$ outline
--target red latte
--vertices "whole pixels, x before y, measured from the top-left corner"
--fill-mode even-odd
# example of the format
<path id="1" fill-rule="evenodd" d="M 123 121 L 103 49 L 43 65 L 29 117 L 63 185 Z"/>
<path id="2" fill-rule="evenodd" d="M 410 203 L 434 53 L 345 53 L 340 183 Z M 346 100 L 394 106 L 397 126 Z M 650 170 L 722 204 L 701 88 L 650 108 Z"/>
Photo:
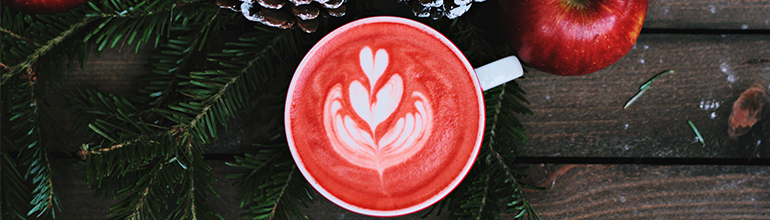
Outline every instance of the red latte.
<path id="1" fill-rule="evenodd" d="M 334 31 L 319 41 L 303 60 L 294 75 L 287 98 L 285 119 L 287 136 L 293 156 L 303 174 L 314 188 L 331 201 L 349 210 L 367 215 L 384 216 L 402 215 L 420 210 L 438 201 L 456 187 L 469 170 L 478 153 L 483 133 L 484 118 L 483 97 L 472 68 L 454 45 L 436 31 L 424 25 L 407 19 L 391 17 L 373 17 L 352 22 Z"/>

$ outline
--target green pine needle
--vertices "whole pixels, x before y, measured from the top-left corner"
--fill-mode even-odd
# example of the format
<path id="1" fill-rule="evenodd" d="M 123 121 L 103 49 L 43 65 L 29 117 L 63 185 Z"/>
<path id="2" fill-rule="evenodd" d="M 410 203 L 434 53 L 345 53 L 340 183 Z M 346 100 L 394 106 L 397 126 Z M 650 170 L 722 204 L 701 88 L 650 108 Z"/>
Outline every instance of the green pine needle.
<path id="1" fill-rule="evenodd" d="M 694 124 L 691 120 L 688 120 L 688 123 L 696 135 L 699 141 L 700 142 L 701 142 L 703 147 L 705 147 L 705 142 L 702 136 Z"/>
<path id="2" fill-rule="evenodd" d="M 641 86 L 640 87 L 639 91 L 628 101 L 626 103 L 623 108 L 626 109 L 640 97 L 648 90 L 651 88 L 651 83 L 655 80 L 661 76 L 665 74 L 674 73 L 674 70 L 667 70 L 657 74 L 652 78 L 646 82 Z"/>

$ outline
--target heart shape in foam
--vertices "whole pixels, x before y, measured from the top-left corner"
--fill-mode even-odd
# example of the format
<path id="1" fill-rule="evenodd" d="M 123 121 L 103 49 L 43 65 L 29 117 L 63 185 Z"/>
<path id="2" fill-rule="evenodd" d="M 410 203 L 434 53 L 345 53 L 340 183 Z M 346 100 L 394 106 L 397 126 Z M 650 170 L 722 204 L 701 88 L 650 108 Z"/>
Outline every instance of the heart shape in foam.
<path id="1" fill-rule="evenodd" d="M 326 133 L 330 140 L 335 151 L 349 162 L 359 167 L 372 169 L 377 171 L 381 178 L 385 169 L 399 164 L 408 159 L 421 150 L 429 136 L 432 126 L 432 114 L 426 98 L 421 92 L 416 91 L 402 104 L 413 105 L 414 111 L 406 113 L 398 119 L 393 127 L 387 128 L 385 134 L 378 137 L 375 132 L 383 121 L 390 117 L 396 117 L 395 113 L 401 103 L 404 90 L 402 77 L 398 74 L 393 74 L 387 82 L 379 89 L 375 90 L 379 77 L 383 75 L 388 64 L 388 54 L 386 50 L 380 48 L 373 57 L 371 48 L 367 46 L 360 50 L 359 63 L 369 82 L 369 89 L 365 88 L 361 82 L 357 80 L 349 84 L 349 100 L 343 97 L 343 84 L 338 84 L 328 93 L 324 106 L 324 120 Z M 342 111 L 345 102 L 349 102 L 353 111 Z M 361 118 L 365 122 L 363 126 L 356 122 L 355 117 Z M 412 106 L 403 106 L 407 109 Z"/>
<path id="2" fill-rule="evenodd" d="M 354 81 L 350 86 L 350 101 L 353 108 L 358 115 L 369 124 L 369 129 L 373 132 L 379 124 L 392 114 L 397 108 L 402 96 L 403 90 L 403 83 L 400 76 L 394 75 L 383 88 L 376 92 L 376 100 L 371 100 L 371 91 L 374 91 L 374 86 L 387 67 L 388 55 L 384 49 L 378 49 L 376 56 L 372 57 L 372 50 L 368 47 L 364 47 L 360 53 L 360 64 L 363 71 L 368 78 L 370 89 L 368 90 L 364 87 L 360 81 Z"/>

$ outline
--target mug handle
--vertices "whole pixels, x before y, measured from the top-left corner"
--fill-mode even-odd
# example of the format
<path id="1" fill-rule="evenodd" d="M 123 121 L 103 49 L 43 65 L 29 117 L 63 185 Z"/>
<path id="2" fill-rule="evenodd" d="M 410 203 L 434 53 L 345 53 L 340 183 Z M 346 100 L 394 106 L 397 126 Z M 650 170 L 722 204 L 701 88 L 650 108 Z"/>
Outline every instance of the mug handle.
<path id="1" fill-rule="evenodd" d="M 523 75 L 523 70 L 521 64 L 516 56 L 510 56 L 503 58 L 475 69 L 476 74 L 479 81 L 481 85 L 483 91 L 490 89 L 502 84 L 520 77 Z"/>

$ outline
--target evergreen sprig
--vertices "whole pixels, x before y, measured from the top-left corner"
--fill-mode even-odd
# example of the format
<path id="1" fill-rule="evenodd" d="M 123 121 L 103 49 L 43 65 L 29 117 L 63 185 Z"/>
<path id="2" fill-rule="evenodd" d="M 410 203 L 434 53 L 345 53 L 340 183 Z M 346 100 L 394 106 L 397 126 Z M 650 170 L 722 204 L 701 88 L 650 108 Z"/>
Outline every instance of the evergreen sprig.
<path id="1" fill-rule="evenodd" d="M 8 121 L 14 124 L 14 144 L 20 146 L 23 164 L 29 167 L 27 173 L 35 186 L 31 203 L 33 206 L 29 213 L 49 214 L 54 217 L 54 207 L 61 207 L 51 177 L 50 157 L 46 148 L 46 116 L 40 104 L 44 101 L 44 90 L 37 84 L 61 81 L 62 62 L 69 60 L 70 71 L 75 58 L 83 64 L 92 45 L 98 45 L 97 50 L 114 47 L 121 41 L 130 45 L 137 36 L 137 48 L 153 36 L 158 44 L 172 33 L 184 32 L 188 26 L 198 26 L 201 31 L 192 31 L 198 41 L 205 42 L 211 27 L 219 27 L 215 19 L 219 10 L 213 3 L 198 3 L 177 5 L 172 1 L 102 1 L 67 12 L 50 15 L 27 15 L 4 8 L 3 33 L 3 90 L 9 98 L 4 100 L 5 109 L 11 116 Z M 212 192 L 208 186 L 214 179 L 209 175 L 210 168 L 202 159 L 202 152 L 199 148 L 205 143 L 191 141 L 195 136 L 183 126 L 175 126 L 167 121 L 155 120 L 169 104 L 153 108 L 110 95 L 83 89 L 70 97 L 77 109 L 81 110 L 79 124 L 86 124 L 93 132 L 105 139 L 101 145 L 84 145 L 81 155 L 87 158 L 89 184 L 103 192 L 111 192 L 125 199 L 111 208 L 112 217 L 118 219 L 134 219 L 142 217 L 158 218 L 166 199 L 173 195 L 178 197 L 178 208 L 173 213 L 174 217 L 203 219 L 217 216 L 205 202 L 206 195 Z M 179 172 L 173 167 L 160 162 L 169 160 L 171 153 L 178 154 L 177 164 L 188 163 L 188 172 Z M 182 193 L 164 193 L 171 184 L 178 184 L 187 189 Z M 162 138 L 188 141 L 163 142 Z M 156 143 L 167 143 L 159 148 Z"/>
<path id="2" fill-rule="evenodd" d="M 514 165 L 513 161 L 519 153 L 516 147 L 516 142 L 526 143 L 523 126 L 516 118 L 516 114 L 531 114 L 533 113 L 520 103 L 527 102 L 523 97 L 524 93 L 515 81 L 512 81 L 484 92 L 487 115 L 484 139 L 476 162 L 464 181 L 448 196 L 439 203 L 435 205 L 429 213 L 435 212 L 439 213 L 445 208 L 451 210 L 458 219 L 499 219 L 501 213 L 513 214 L 514 219 L 539 219 L 535 211 L 526 199 L 521 190 L 523 188 L 538 190 L 543 190 L 544 188 L 530 186 L 519 181 L 527 176 L 523 174 L 527 167 Z M 500 204 L 504 205 L 505 209 L 500 210 Z"/>
<path id="3" fill-rule="evenodd" d="M 186 26 L 172 31 L 173 38 L 162 39 L 158 51 L 152 56 L 155 69 L 143 82 L 147 84 L 141 92 L 152 98 L 147 110 L 136 110 L 128 101 L 91 91 L 91 95 L 80 95 L 81 111 L 89 114 L 100 113 L 99 117 L 90 124 L 92 131 L 106 139 L 111 145 L 86 149 L 84 154 L 89 156 L 87 167 L 97 170 L 87 175 L 101 178 L 91 183 L 95 188 L 104 185 L 118 186 L 116 197 L 128 196 L 113 207 L 112 216 L 118 219 L 141 217 L 160 218 L 152 214 L 169 194 L 150 193 L 154 186 L 181 183 L 181 189 L 204 189 L 214 178 L 204 178 L 200 182 L 191 177 L 201 176 L 191 171 L 203 162 L 187 161 L 185 167 L 190 167 L 188 178 L 168 176 L 167 172 L 175 173 L 164 161 L 185 161 L 178 158 L 176 150 L 180 146 L 150 147 L 156 151 L 143 150 L 152 143 L 160 143 L 156 138 L 166 136 L 183 136 L 189 139 L 189 144 L 199 146 L 212 142 L 217 138 L 219 126 L 226 125 L 229 119 L 237 116 L 237 110 L 254 97 L 253 92 L 263 90 L 268 78 L 278 73 L 286 74 L 293 64 L 280 61 L 283 52 L 296 50 L 297 45 L 292 40 L 296 34 L 265 29 L 257 34 L 244 35 L 235 46 L 243 47 L 249 43 L 253 48 L 223 50 L 209 59 L 217 69 L 194 71 L 208 66 L 195 66 L 194 58 L 206 54 L 197 52 L 206 43 L 205 39 L 217 14 L 208 19 L 197 19 L 204 22 L 200 28 Z M 192 191 L 183 191 L 177 204 L 179 208 L 173 209 L 173 217 L 190 217 L 190 210 L 200 210 L 205 204 L 205 195 L 199 195 Z M 128 162 L 119 166 L 122 170 L 98 170 L 99 164 L 114 164 Z M 128 171 L 144 167 L 152 167 L 148 172 L 134 175 Z M 303 181 L 295 175 L 289 175 L 286 183 Z M 208 173 L 211 167 L 201 165 L 197 170 Z M 121 186 L 120 182 L 137 182 L 135 186 Z M 134 161 L 118 159 L 123 157 L 132 157 Z M 103 155 L 113 159 L 98 160 Z M 92 97 L 107 97 L 97 101 Z M 285 206 L 276 201 L 275 207 Z M 194 196 L 203 198 L 194 201 Z M 189 187 L 200 183 L 204 184 L 194 187 Z M 159 196 L 154 198 L 149 195 Z"/>
<path id="4" fill-rule="evenodd" d="M 50 84 L 61 78 L 61 74 L 52 74 L 48 72 L 60 72 L 64 56 L 73 56 L 76 52 L 64 52 L 60 45 L 73 42 L 71 36 L 74 31 L 82 26 L 78 21 L 67 23 L 77 19 L 74 12 L 58 15 L 40 16 L 36 19 L 31 16 L 12 11 L 3 7 L 2 21 L 2 61 L 0 65 L 2 69 L 2 123 L 9 126 L 3 126 L 3 161 L 9 167 L 3 167 L 4 180 L 3 184 L 14 190 L 25 190 L 4 194 L 2 200 L 13 203 L 26 202 L 31 206 L 2 205 L 11 208 L 28 208 L 28 210 L 3 210 L 2 217 L 24 219 L 24 216 L 49 217 L 54 218 L 56 213 L 62 210 L 57 187 L 52 177 L 52 160 L 47 147 L 51 145 L 61 147 L 62 143 L 57 128 L 49 116 L 51 110 L 46 105 L 46 84 Z M 27 183 L 31 184 L 32 190 L 20 186 L 18 176 L 23 176 Z M 51 19 L 64 19 L 45 24 L 40 20 Z M 19 156 L 10 159 L 9 152 Z M 19 196 L 20 193 L 28 194 L 32 197 Z M 23 199 L 28 201 L 12 201 L 16 199 Z M 24 172 L 18 172 L 25 168 Z"/>
<path id="5" fill-rule="evenodd" d="M 68 64 L 71 71 L 74 61 L 79 60 L 84 61 L 88 54 L 88 46 L 78 39 L 82 36 L 81 29 L 88 25 L 91 19 L 84 17 L 82 10 L 75 10 L 54 14 L 30 15 L 11 10 L 6 7 L 3 11 L 3 21 L 0 27 L 3 34 L 3 65 L 2 84 L 9 83 L 17 75 L 33 72 L 47 79 L 40 83 L 59 83 L 61 79 L 64 61 L 69 59 Z"/>
<path id="6" fill-rule="evenodd" d="M 228 161 L 228 165 L 237 167 L 248 168 L 246 172 L 228 175 L 227 178 L 237 178 L 236 187 L 240 188 L 245 192 L 240 205 L 248 211 L 243 217 L 254 219 L 291 219 L 291 216 L 303 217 L 295 205 L 300 204 L 308 208 L 308 203 L 312 203 L 313 197 L 308 193 L 311 189 L 294 163 L 287 144 L 285 142 L 271 145 L 254 145 L 259 149 L 255 154 L 248 153 L 244 157 L 236 156 L 234 164 Z M 282 135 L 276 137 L 285 139 Z"/>
<path id="7" fill-rule="evenodd" d="M 155 49 L 149 62 L 153 71 L 139 80 L 139 97 L 122 97 L 83 87 L 77 88 L 67 97 L 76 113 L 77 134 L 90 134 L 93 142 L 83 145 L 79 153 L 83 157 L 87 183 L 100 194 L 121 199 L 110 208 L 110 219 L 222 219 L 205 201 L 216 194 L 210 186 L 214 180 L 210 167 L 203 159 L 205 145 L 215 142 L 239 112 L 271 106 L 255 106 L 253 101 L 258 95 L 270 92 L 282 95 L 296 66 L 310 46 L 322 36 L 323 29 L 311 36 L 296 30 L 279 30 L 244 22 L 241 14 L 219 8 L 214 1 L 122 0 L 100 0 L 67 12 L 47 15 L 29 15 L 3 8 L 0 29 L 2 36 L 2 119 L 12 125 L 2 131 L 12 131 L 4 140 L 12 148 L 3 148 L 0 187 L 14 191 L 1 196 L 4 219 L 31 215 L 55 217 L 54 213 L 60 206 L 55 183 L 51 177 L 52 161 L 46 146 L 61 145 L 48 115 L 51 110 L 44 106 L 46 86 L 61 83 L 65 64 L 71 72 L 75 61 L 83 65 L 92 51 L 133 46 L 136 51 L 149 45 Z M 487 125 L 481 152 L 473 169 L 453 193 L 433 208 L 450 208 L 460 219 L 496 219 L 501 212 L 511 213 L 517 218 L 538 218 L 520 190 L 529 186 L 521 183 L 523 169 L 511 163 L 518 154 L 515 142 L 525 142 L 524 128 L 516 118 L 516 114 L 532 114 L 525 106 L 524 93 L 514 81 L 486 92 Z M 255 219 L 285 219 L 303 217 L 296 206 L 312 203 L 311 190 L 294 163 L 280 128 L 275 128 L 270 144 L 255 145 L 252 153 L 237 157 L 228 165 L 245 168 L 244 172 L 226 176 L 239 179 L 235 185 L 245 191 L 241 205 L 247 212 L 244 217 Z M 466 16 L 454 21 L 427 21 L 454 41 L 475 66 L 512 54 L 509 49 L 497 47 L 484 40 L 486 33 L 472 23 L 472 17 Z M 350 11 L 362 10 L 373 13 L 367 4 L 350 3 Z M 7 202 L 28 199 L 30 207 Z M 24 189 L 24 176 L 32 183 L 32 189 Z M 225 28 L 238 28 L 231 34 Z"/>
<path id="8" fill-rule="evenodd" d="M 524 97 L 525 93 L 514 80 L 484 92 L 486 115 L 484 139 L 476 163 L 463 182 L 448 196 L 433 207 L 429 213 L 436 211 L 440 213 L 442 209 L 447 208 L 451 210 L 458 219 L 499 219 L 500 213 L 512 213 L 515 219 L 540 219 L 522 193 L 521 188 L 543 190 L 543 188 L 529 186 L 519 181 L 527 176 L 522 173 L 526 167 L 516 166 L 512 163 L 520 153 L 516 145 L 518 143 L 526 144 L 525 128 L 518 120 L 516 115 L 535 114 L 521 103 L 529 103 Z M 513 54 L 510 48 L 492 44 L 485 40 L 491 38 L 492 34 L 478 27 L 474 22 L 475 17 L 467 15 L 449 23 L 436 22 L 431 25 L 450 38 L 474 66 L 479 66 Z M 500 203 L 505 205 L 503 211 L 499 207 Z"/>
<path id="9" fill-rule="evenodd" d="M 190 133 L 180 134 L 169 132 L 138 139 L 134 142 L 128 142 L 123 145 L 115 145 L 110 148 L 98 148 L 91 150 L 88 145 L 83 146 L 85 151 L 89 151 L 86 160 L 88 182 L 91 187 L 112 191 L 102 193 L 113 194 L 117 198 L 124 198 L 111 207 L 110 215 L 112 219 L 223 219 L 205 202 L 209 194 L 217 195 L 209 185 L 215 180 L 211 174 L 211 167 L 204 161 L 201 147 L 195 144 Z M 176 197 L 176 206 L 170 206 L 167 201 Z M 165 216 L 161 215 L 170 207 L 172 212 Z"/>
<path id="10" fill-rule="evenodd" d="M 28 168 L 24 173 L 24 179 L 30 180 L 33 188 L 31 193 L 32 197 L 29 202 L 31 208 L 26 215 L 47 216 L 55 217 L 56 210 L 61 210 L 61 203 L 58 196 L 56 186 L 51 176 L 52 168 L 52 162 L 48 150 L 47 145 L 61 146 L 61 137 L 53 132 L 56 128 L 48 114 L 49 109 L 44 106 L 44 99 L 40 96 L 42 88 L 38 83 L 38 79 L 34 72 L 28 71 L 20 78 L 14 80 L 15 84 L 7 84 L 2 86 L 3 95 L 6 101 L 3 106 L 4 114 L 9 114 L 8 123 L 12 124 L 7 136 L 13 139 L 6 143 L 19 152 L 18 163 L 11 167 L 17 168 L 21 165 Z M 10 160 L 8 164 L 14 164 Z"/>
<path id="11" fill-rule="evenodd" d="M 26 186 L 23 178 L 19 172 L 19 165 L 17 159 L 12 156 L 10 147 L 6 146 L 13 146 L 9 139 L 4 137 L 2 141 L 4 141 L 3 148 L 0 148 L 0 176 L 0 188 L 4 189 L 2 197 L 0 195 L 0 208 L 2 217 L 6 219 L 25 219 L 26 215 L 26 210 L 30 210 L 26 202 L 29 201 Z"/>
<path id="12" fill-rule="evenodd" d="M 509 82 L 495 89 L 487 91 L 486 100 L 489 113 L 493 115 L 487 119 L 488 126 L 482 151 L 479 155 L 484 155 L 486 172 L 494 176 L 493 184 L 489 184 L 495 192 L 492 197 L 506 206 L 505 213 L 514 214 L 514 218 L 519 219 L 525 217 L 529 219 L 540 219 L 523 194 L 521 188 L 541 190 L 545 188 L 531 187 L 519 181 L 527 176 L 522 173 L 526 167 L 516 166 L 511 163 L 520 153 L 513 145 L 514 140 L 526 143 L 523 126 L 517 119 L 514 114 L 534 114 L 515 99 L 526 102 L 523 98 L 523 92 L 515 82 Z M 494 110 L 489 109 L 494 106 Z"/>

